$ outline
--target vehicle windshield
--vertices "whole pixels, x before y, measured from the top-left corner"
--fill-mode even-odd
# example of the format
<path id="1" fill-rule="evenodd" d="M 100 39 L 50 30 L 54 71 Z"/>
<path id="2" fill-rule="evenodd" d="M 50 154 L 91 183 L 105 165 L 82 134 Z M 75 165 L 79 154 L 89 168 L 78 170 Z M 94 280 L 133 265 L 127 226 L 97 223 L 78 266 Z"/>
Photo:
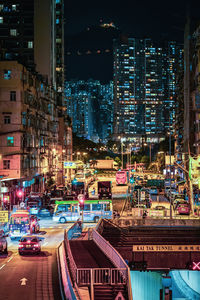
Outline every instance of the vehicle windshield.
<path id="1" fill-rule="evenodd" d="M 10 222 L 10 223 L 15 225 L 20 224 L 29 224 L 29 217 L 11 217 Z"/>
<path id="2" fill-rule="evenodd" d="M 24 238 L 23 238 L 19 241 L 24 242 L 28 242 L 29 241 L 34 243 L 39 241 L 38 240 L 36 237 L 26 237 Z"/>

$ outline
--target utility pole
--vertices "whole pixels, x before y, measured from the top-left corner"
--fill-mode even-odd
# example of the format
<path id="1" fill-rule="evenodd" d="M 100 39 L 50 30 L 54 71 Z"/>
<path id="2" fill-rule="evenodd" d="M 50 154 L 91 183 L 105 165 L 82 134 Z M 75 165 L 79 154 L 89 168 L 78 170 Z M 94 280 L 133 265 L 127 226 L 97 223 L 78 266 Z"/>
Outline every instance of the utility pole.
<path id="1" fill-rule="evenodd" d="M 169 125 L 170 129 L 169 127 L 170 131 L 169 140 L 169 148 L 170 162 L 170 219 L 172 219 L 172 204 L 171 189 L 171 128 Z"/>
<path id="2" fill-rule="evenodd" d="M 192 183 L 189 177 L 189 171 L 185 168 L 183 167 L 179 164 L 175 162 L 176 165 L 185 172 L 187 185 L 188 186 L 189 196 L 189 201 L 192 213 L 193 215 L 194 213 L 193 197 L 193 188 Z"/>

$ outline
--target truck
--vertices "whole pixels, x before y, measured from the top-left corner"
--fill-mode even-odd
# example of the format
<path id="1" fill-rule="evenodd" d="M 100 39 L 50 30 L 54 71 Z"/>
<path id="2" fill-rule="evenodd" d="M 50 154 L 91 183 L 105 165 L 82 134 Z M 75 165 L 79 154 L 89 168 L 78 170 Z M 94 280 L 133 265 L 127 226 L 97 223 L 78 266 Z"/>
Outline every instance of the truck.
<path id="1" fill-rule="evenodd" d="M 104 199 L 102 198 L 112 199 L 112 185 L 111 181 L 98 181 L 97 186 L 98 184 L 98 199 Z"/>
<path id="2" fill-rule="evenodd" d="M 115 160 L 96 160 L 96 162 L 94 166 L 94 168 L 99 169 L 108 170 L 112 170 L 116 169 L 116 165 L 114 161 Z"/>

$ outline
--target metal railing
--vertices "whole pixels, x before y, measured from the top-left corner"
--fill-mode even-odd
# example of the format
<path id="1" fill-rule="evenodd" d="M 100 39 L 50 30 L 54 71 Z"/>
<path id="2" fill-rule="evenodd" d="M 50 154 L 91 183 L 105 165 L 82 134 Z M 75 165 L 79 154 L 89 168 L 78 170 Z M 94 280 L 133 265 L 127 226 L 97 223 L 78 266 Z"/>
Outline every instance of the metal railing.
<path id="1" fill-rule="evenodd" d="M 76 283 L 76 273 L 77 267 L 71 252 L 71 247 L 70 249 L 69 241 L 67 236 L 67 232 L 65 229 L 64 237 L 65 247 L 67 255 L 67 259 L 71 273 L 71 275 L 74 283 L 75 281 Z"/>
<path id="2" fill-rule="evenodd" d="M 104 284 L 117 285 L 126 285 L 127 283 L 126 279 L 124 278 L 123 274 L 126 269 L 124 268 L 119 269 L 113 268 L 102 268 L 86 269 L 80 268 L 82 269 L 77 269 L 77 284 L 81 286 L 82 285 L 90 285 L 92 281 L 93 285 L 96 285 Z"/>
<path id="3" fill-rule="evenodd" d="M 93 239 L 98 246 L 106 255 L 113 263 L 123 274 L 125 281 L 127 281 L 128 277 L 128 267 L 126 263 L 121 256 L 112 245 L 105 240 L 94 228 L 92 231 L 92 235 Z"/>

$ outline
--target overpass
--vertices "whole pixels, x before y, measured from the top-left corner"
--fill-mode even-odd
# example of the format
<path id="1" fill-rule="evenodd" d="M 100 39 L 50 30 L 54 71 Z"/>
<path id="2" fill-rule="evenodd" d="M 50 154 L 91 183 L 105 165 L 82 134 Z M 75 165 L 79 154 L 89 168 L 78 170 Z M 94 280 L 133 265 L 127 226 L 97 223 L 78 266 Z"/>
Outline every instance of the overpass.
<path id="1" fill-rule="evenodd" d="M 122 299 L 132 299 L 132 296 L 130 286 L 130 270 L 126 263 L 116 250 L 94 229 L 92 229 L 87 232 L 83 232 L 79 230 L 80 222 L 76 222 L 69 232 L 65 231 L 64 242 L 60 245 L 58 259 L 59 257 L 59 268 L 61 271 L 62 284 L 61 288 L 64 292 L 65 297 L 71 299 L 98 299 L 109 300 L 118 299 L 118 295 Z"/>
<path id="2" fill-rule="evenodd" d="M 169 220 L 152 220 L 153 224 L 145 223 L 146 220 L 133 220 L 135 226 L 131 226 L 130 219 L 113 221 L 102 219 L 95 229 L 89 229 L 88 232 L 83 232 L 80 228 L 80 224 L 74 226 L 79 226 L 79 230 L 71 234 L 66 232 L 64 242 L 59 248 L 63 287 L 66 293 L 70 291 L 70 295 L 74 293 L 74 297 L 68 299 L 113 299 L 131 299 L 150 300 L 171 299 L 166 297 L 165 292 L 168 291 L 174 299 L 200 299 L 200 289 L 199 285 L 200 275 L 200 231 L 199 220 L 174 220 L 171 224 Z M 161 221 L 164 222 L 161 226 Z"/>

